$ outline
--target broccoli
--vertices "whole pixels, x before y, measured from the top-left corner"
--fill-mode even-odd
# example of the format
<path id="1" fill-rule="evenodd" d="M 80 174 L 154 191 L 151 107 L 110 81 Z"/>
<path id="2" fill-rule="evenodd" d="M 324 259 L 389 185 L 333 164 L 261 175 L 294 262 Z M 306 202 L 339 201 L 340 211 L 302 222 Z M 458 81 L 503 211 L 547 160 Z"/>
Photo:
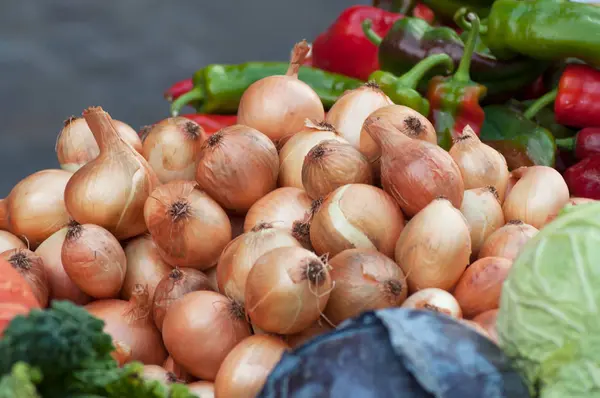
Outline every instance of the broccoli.
<path id="1" fill-rule="evenodd" d="M 0 379 L 0 398 L 41 398 L 36 389 L 36 384 L 41 381 L 41 373 L 36 369 L 24 363 L 20 362 L 13 366 L 11 373 L 3 376 Z"/>

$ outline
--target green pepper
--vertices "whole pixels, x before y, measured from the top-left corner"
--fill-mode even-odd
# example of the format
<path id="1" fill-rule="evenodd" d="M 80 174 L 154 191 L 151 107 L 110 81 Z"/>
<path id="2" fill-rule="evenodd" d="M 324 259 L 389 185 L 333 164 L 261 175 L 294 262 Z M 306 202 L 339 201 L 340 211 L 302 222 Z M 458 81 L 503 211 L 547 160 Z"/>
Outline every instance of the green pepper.
<path id="1" fill-rule="evenodd" d="M 218 64 L 210 65 L 197 71 L 193 77 L 194 88 L 176 99 L 171 105 L 171 115 L 177 115 L 186 104 L 193 104 L 198 113 L 214 113 L 221 114 L 236 113 L 242 94 L 253 83 L 268 76 L 277 75 L 284 75 L 289 67 L 289 63 L 271 62 L 249 62 L 237 65 L 228 65 Z M 361 86 L 364 82 L 356 79 L 310 67 L 302 66 L 299 72 L 299 79 L 311 86 L 319 96 L 326 109 L 330 108 L 333 104 L 344 92 Z"/>
<path id="2" fill-rule="evenodd" d="M 436 54 L 428 57 L 421 61 L 408 72 L 401 76 L 397 77 L 389 72 L 379 71 L 375 71 L 370 75 L 369 80 L 376 82 L 388 97 L 397 105 L 403 105 L 412 108 L 426 117 L 429 115 L 430 107 L 429 101 L 421 96 L 421 95 L 416 89 L 419 82 L 427 72 L 435 66 L 444 64 L 448 73 L 453 71 L 454 65 L 451 58 L 446 54 Z"/>
<path id="3" fill-rule="evenodd" d="M 544 107 L 537 112 L 531 119 L 531 120 L 550 131 L 555 138 L 558 139 L 566 138 L 574 136 L 577 132 L 577 130 L 572 129 L 556 122 L 555 115 L 552 107 Z M 514 100 L 509 101 L 507 105 L 520 112 L 525 112 L 535 101 L 533 100 L 519 101 L 512 99 Z"/>
<path id="4" fill-rule="evenodd" d="M 455 14 L 460 8 L 466 7 L 473 12 L 477 13 L 479 16 L 483 17 L 487 16 L 494 0 L 422 0 L 424 4 L 425 4 L 431 8 L 437 16 L 441 17 L 445 20 L 452 21 Z"/>

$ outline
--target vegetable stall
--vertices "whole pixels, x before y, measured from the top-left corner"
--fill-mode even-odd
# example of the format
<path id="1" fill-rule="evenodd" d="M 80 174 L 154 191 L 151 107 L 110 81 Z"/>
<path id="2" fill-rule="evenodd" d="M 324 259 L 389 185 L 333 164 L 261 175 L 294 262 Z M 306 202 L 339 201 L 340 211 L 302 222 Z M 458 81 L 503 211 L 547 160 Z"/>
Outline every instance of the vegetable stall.
<path id="1" fill-rule="evenodd" d="M 595 354 L 600 290 L 595 287 L 600 232 L 600 6 L 557 0 L 422 0 L 385 0 L 348 8 L 310 44 L 303 40 L 292 47 L 289 62 L 250 61 L 239 65 L 212 64 L 201 67 L 192 78 L 177 82 L 164 93 L 171 117 L 153 120 L 136 130 L 98 106 L 86 107 L 80 117 L 68 117 L 58 133 L 55 150 L 61 169 L 41 170 L 21 180 L 0 203 L 0 398 L 73 397 L 239 398 L 252 397 L 592 397 L 600 391 L 597 373 L 600 363 Z"/>

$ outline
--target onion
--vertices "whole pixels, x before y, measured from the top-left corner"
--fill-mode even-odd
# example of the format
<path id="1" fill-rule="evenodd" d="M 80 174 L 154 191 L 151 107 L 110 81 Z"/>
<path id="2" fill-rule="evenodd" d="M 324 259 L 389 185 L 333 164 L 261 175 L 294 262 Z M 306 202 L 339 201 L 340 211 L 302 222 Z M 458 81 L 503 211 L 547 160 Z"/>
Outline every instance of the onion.
<path id="1" fill-rule="evenodd" d="M 586 204 L 596 202 L 596 200 L 587 198 L 575 197 L 571 197 L 565 205 L 565 206 L 558 211 L 550 215 L 549 216 L 547 222 L 548 223 L 552 221 L 559 215 L 560 211 L 561 211 L 566 208 L 572 206 L 577 206 L 582 204 Z"/>
<path id="2" fill-rule="evenodd" d="M 407 296 L 407 288 L 404 274 L 398 265 L 384 255 L 374 250 L 364 249 L 350 249 L 342 252 L 331 259 L 329 264 L 331 268 L 330 275 L 335 287 L 331 293 L 325 311 L 325 317 L 336 325 L 347 319 L 354 317 L 365 311 L 400 306 Z"/>
<path id="3" fill-rule="evenodd" d="M 24 242 L 16 236 L 11 233 L 7 231 L 0 230 L 0 252 L 2 252 L 13 249 L 23 249 L 27 248 Z"/>
<path id="4" fill-rule="evenodd" d="M 332 284 L 327 264 L 315 254 L 306 249 L 297 247 L 281 247 L 270 251 L 259 258 L 250 271 L 247 278 L 245 302 L 247 312 L 253 324 L 267 332 L 282 334 L 292 334 L 297 333 L 305 329 L 318 319 L 326 305 L 332 288 Z"/>
<path id="5" fill-rule="evenodd" d="M 498 337 L 496 325 L 498 309 L 489 310 L 484 312 L 473 318 L 473 322 L 477 323 L 479 325 L 484 329 L 485 329 L 487 333 L 491 340 L 498 344 Z"/>
<path id="6" fill-rule="evenodd" d="M 506 219 L 518 219 L 536 228 L 541 229 L 552 215 L 557 213 L 569 201 L 569 193 L 567 185 L 560 173 L 551 167 L 541 166 L 520 167 L 511 173 L 511 177 L 515 178 L 517 181 L 508 194 L 503 205 L 504 214 Z"/>
<path id="7" fill-rule="evenodd" d="M 214 386 L 217 397 L 254 398 L 259 394 L 269 375 L 285 351 L 289 348 L 281 339 L 264 335 L 254 335 L 243 340 L 227 355 L 220 368 L 216 377 Z"/>
<path id="8" fill-rule="evenodd" d="M 224 210 L 206 193 L 196 189 L 196 183 L 187 181 L 174 181 L 158 187 L 151 194 L 146 203 L 144 210 L 144 216 L 151 235 L 158 248 L 160 254 L 167 263 L 173 266 L 180 266 L 197 268 L 203 270 L 215 265 L 222 250 L 231 239 L 231 225 L 228 217 Z"/>
<path id="9" fill-rule="evenodd" d="M 191 375 L 181 366 L 175 362 L 170 355 L 164 362 L 163 367 L 166 371 L 171 373 L 175 376 L 177 380 L 182 382 L 187 383 L 197 380 Z"/>
<path id="10" fill-rule="evenodd" d="M 25 239 L 31 249 L 35 249 L 38 245 L 69 222 L 69 215 L 65 206 L 64 195 L 67 184 L 72 174 L 66 171 L 49 169 L 37 172 L 21 180 L 11 191 L 5 199 L 0 199 L 0 229 L 7 230 L 17 236 Z"/>
<path id="11" fill-rule="evenodd" d="M 126 300 L 130 299 L 132 292 L 137 284 L 147 287 L 151 301 L 153 298 L 156 287 L 161 280 L 171 272 L 173 268 L 163 261 L 156 246 L 149 235 L 143 235 L 128 242 L 124 250 L 127 264 L 125 277 L 121 291 L 121 297 Z"/>
<path id="12" fill-rule="evenodd" d="M 475 133 L 470 126 L 466 126 L 463 131 L 462 135 L 455 139 L 449 153 L 458 166 L 466 189 L 481 188 L 487 186 L 492 186 L 497 190 L 500 202 L 504 201 L 509 174 L 507 163 L 503 155 L 493 148 L 481 142 L 479 138 Z"/>
<path id="13" fill-rule="evenodd" d="M 304 120 L 308 118 L 322 120 L 324 116 L 324 107 L 319 97 L 309 85 L 298 79 L 298 72 L 305 58 L 310 50 L 308 43 L 304 40 L 294 46 L 289 66 L 286 75 L 277 75 L 264 78 L 250 85 L 243 94 L 239 104 L 237 116 L 239 123 L 256 129 L 267 135 L 271 140 L 276 141 L 288 135 L 294 134 L 302 130 L 304 126 Z"/>
<path id="14" fill-rule="evenodd" d="M 66 273 L 73 282 L 85 293 L 95 298 L 112 298 L 117 296 L 123 284 L 127 267 L 126 256 L 120 244 L 115 237 L 102 227 L 90 224 L 83 225 L 73 221 L 69 226 L 61 251 L 61 260 Z"/>
<path id="15" fill-rule="evenodd" d="M 338 188 L 325 199 L 319 210 L 313 218 L 310 229 L 310 236 L 312 244 L 317 254 L 329 253 L 330 256 L 334 256 L 346 249 L 358 248 L 378 250 L 389 257 L 393 256 L 395 244 L 404 226 L 404 216 L 392 197 L 379 188 L 362 184 L 350 184 Z"/>
<path id="16" fill-rule="evenodd" d="M 465 190 L 462 204 L 460 210 L 465 218 L 469 227 L 470 231 L 472 251 L 472 255 L 476 256 L 486 240 L 492 233 L 505 224 L 504 216 L 497 191 L 493 186 L 482 188 L 477 188 Z"/>
<path id="17" fill-rule="evenodd" d="M 523 246 L 540 231 L 532 226 L 524 223 L 519 220 L 511 220 L 505 225 L 497 230 L 488 237 L 481 248 L 478 257 L 480 259 L 487 257 L 503 257 L 514 261 L 520 252 Z"/>
<path id="18" fill-rule="evenodd" d="M 439 198 L 432 202 L 408 222 L 397 242 L 395 250 L 395 259 L 407 276 L 409 288 L 412 291 L 433 287 L 447 290 L 451 289 L 458 280 L 469 263 L 471 252 L 471 243 L 469 227 L 464 217 L 447 199 Z"/>
<path id="19" fill-rule="evenodd" d="M 219 292 L 236 301 L 243 304 L 245 295 L 247 277 L 256 260 L 264 254 L 276 248 L 292 246 L 301 247 L 301 245 L 290 233 L 282 229 L 274 228 L 272 224 L 259 224 L 250 231 L 245 233 L 228 244 L 221 254 L 217 267 L 217 274 L 218 288 Z"/>
<path id="20" fill-rule="evenodd" d="M 30 250 L 21 248 L 4 251 L 0 254 L 0 258 L 8 261 L 23 277 L 31 288 L 34 295 L 42 308 L 47 307 L 49 298 L 49 283 L 46 274 L 43 259 Z"/>
<path id="21" fill-rule="evenodd" d="M 402 305 L 402 307 L 407 308 L 429 310 L 445 314 L 459 319 L 462 318 L 462 312 L 458 302 L 453 295 L 444 290 L 436 288 L 427 288 L 416 292 L 409 296 Z"/>
<path id="22" fill-rule="evenodd" d="M 305 190 L 311 198 L 316 199 L 325 196 L 336 189 L 346 184 L 357 183 L 372 184 L 373 180 L 373 175 L 371 167 L 365 156 L 349 144 L 340 142 L 335 140 L 327 140 L 319 143 L 310 150 L 304 160 L 302 171 L 302 180 Z"/>
<path id="23" fill-rule="evenodd" d="M 384 190 L 392 195 L 407 216 L 412 217 L 424 208 L 436 198 L 440 196 L 446 197 L 455 208 L 460 208 L 463 198 L 464 186 L 458 166 L 446 151 L 438 146 L 422 140 L 412 139 L 405 135 L 397 132 L 389 121 L 379 117 L 367 120 L 364 124 L 364 128 L 381 148 L 382 152 L 381 163 L 381 179 Z"/>
<path id="24" fill-rule="evenodd" d="M 73 173 L 92 160 L 96 158 L 99 154 L 100 150 L 92 132 L 84 118 L 77 118 L 72 116 L 64 122 L 64 126 L 57 138 L 55 149 L 61 168 Z M 142 143 L 136 131 L 127 124 L 117 120 L 113 120 L 114 127 L 121 138 L 140 154 L 142 151 Z"/>
<path id="25" fill-rule="evenodd" d="M 63 266 L 62 259 L 62 247 L 69 228 L 62 228 L 47 239 L 36 249 L 35 254 L 39 256 L 43 261 L 46 275 L 52 300 L 68 300 L 76 304 L 85 305 L 91 301 L 91 297 L 84 293 L 68 276 Z"/>
<path id="26" fill-rule="evenodd" d="M 215 398 L 214 391 L 214 383 L 209 382 L 205 381 L 199 381 L 197 382 L 191 383 L 187 385 L 189 392 L 192 393 L 201 398 Z"/>
<path id="27" fill-rule="evenodd" d="M 166 386 L 170 384 L 178 382 L 178 380 L 175 374 L 166 370 L 162 367 L 158 365 L 145 365 L 143 368 L 143 372 L 142 377 L 147 380 L 158 381 L 162 384 Z"/>
<path id="28" fill-rule="evenodd" d="M 131 349 L 130 361 L 139 361 L 147 365 L 161 365 L 166 360 L 167 354 L 159 332 L 153 323 L 150 314 L 150 305 L 148 291 L 142 285 L 137 285 L 129 301 L 115 299 L 99 300 L 86 305 L 86 310 L 94 316 L 104 321 L 104 332 L 111 336 L 114 343 L 124 344 Z"/>
<path id="29" fill-rule="evenodd" d="M 171 271 L 168 276 L 163 277 L 156 288 L 153 300 L 152 312 L 154 321 L 159 330 L 162 330 L 164 319 L 168 309 L 177 301 L 185 295 L 194 291 L 207 290 L 211 290 L 210 282 L 205 274 L 198 270 L 191 268 L 176 268 Z"/>
<path id="30" fill-rule="evenodd" d="M 331 125 L 325 122 L 314 122 L 306 119 L 305 128 L 288 139 L 282 147 L 279 153 L 279 186 L 286 187 L 304 188 L 302 177 L 302 170 L 305 158 L 311 149 L 323 141 L 334 140 L 343 143 L 347 143 L 347 141 L 339 136 Z"/>
<path id="31" fill-rule="evenodd" d="M 100 148 L 100 155 L 73 174 L 66 187 L 64 197 L 66 208 L 73 219 L 83 224 L 94 224 L 105 228 L 120 240 L 139 235 L 146 231 L 143 215 L 144 204 L 149 194 L 160 182 L 142 155 L 138 153 L 118 135 L 110 115 L 100 107 L 91 107 L 84 111 L 84 116 Z"/>
<path id="32" fill-rule="evenodd" d="M 151 127 L 147 132 L 144 139 L 142 153 L 162 183 L 177 180 L 194 180 L 196 171 L 196 159 L 199 149 L 206 138 L 206 134 L 201 126 L 195 122 L 184 117 L 175 117 L 165 119 Z"/>
<path id="33" fill-rule="evenodd" d="M 291 348 L 296 348 L 302 345 L 308 341 L 319 335 L 332 331 L 334 328 L 325 321 L 321 319 L 319 319 L 310 326 L 304 330 L 298 333 L 285 336 L 286 341 Z"/>
<path id="34" fill-rule="evenodd" d="M 164 320 L 163 331 L 163 338 L 166 346 L 173 359 L 194 376 L 207 380 L 214 380 L 223 361 L 229 352 L 241 341 L 250 335 L 249 326 L 245 320 L 243 308 L 239 305 L 221 294 L 209 291 L 198 291 L 187 294 L 170 308 Z"/>
<path id="35" fill-rule="evenodd" d="M 512 261 L 501 257 L 486 257 L 476 261 L 468 267 L 458 282 L 454 291 L 454 295 L 462 309 L 463 313 L 466 318 L 472 318 L 485 311 L 498 308 L 502 286 L 512 266 Z"/>
<path id="36" fill-rule="evenodd" d="M 381 90 L 377 84 L 369 82 L 358 88 L 346 92 L 336 101 L 327 114 L 326 121 L 334 126 L 339 135 L 345 139 L 353 146 L 368 156 L 370 155 L 369 151 L 374 145 L 366 136 L 362 137 L 361 132 L 363 124 L 369 115 L 379 109 L 393 104 L 390 98 Z"/>

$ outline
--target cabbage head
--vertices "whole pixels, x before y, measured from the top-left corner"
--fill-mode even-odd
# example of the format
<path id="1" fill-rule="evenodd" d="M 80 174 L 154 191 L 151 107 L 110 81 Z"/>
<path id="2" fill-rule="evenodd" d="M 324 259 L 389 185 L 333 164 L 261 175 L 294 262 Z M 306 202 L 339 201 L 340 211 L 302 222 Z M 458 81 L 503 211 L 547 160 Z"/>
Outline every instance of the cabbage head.
<path id="1" fill-rule="evenodd" d="M 600 202 L 569 207 L 526 245 L 516 260 L 503 288 L 497 326 L 500 345 L 527 382 L 532 395 L 544 398 L 557 398 L 600 397 Z"/>

